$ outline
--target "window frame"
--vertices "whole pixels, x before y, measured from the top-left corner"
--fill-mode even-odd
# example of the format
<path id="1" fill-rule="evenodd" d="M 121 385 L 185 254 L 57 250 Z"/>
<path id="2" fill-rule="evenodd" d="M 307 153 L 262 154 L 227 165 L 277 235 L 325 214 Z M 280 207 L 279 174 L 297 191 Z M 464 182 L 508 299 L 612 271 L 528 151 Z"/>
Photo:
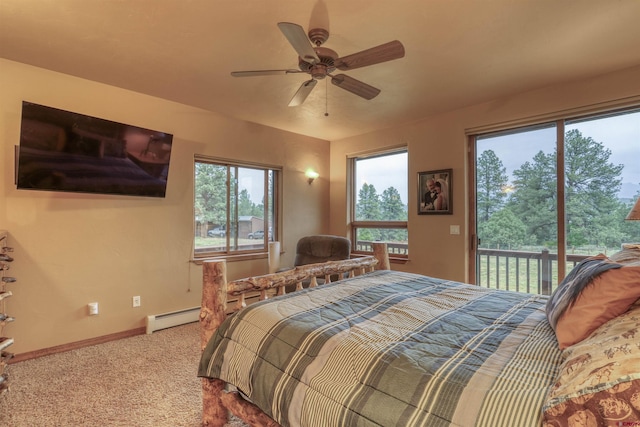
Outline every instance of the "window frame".
<path id="1" fill-rule="evenodd" d="M 240 161 L 229 159 L 199 155 L 195 155 L 193 165 L 193 205 L 194 209 L 193 216 L 193 258 L 196 262 L 212 258 L 224 257 L 229 261 L 234 261 L 264 258 L 268 256 L 268 250 L 269 242 L 279 241 L 282 224 L 282 197 L 283 167 L 268 164 Z M 239 192 L 236 191 L 236 202 L 232 204 L 232 194 L 231 181 L 236 175 L 238 168 L 261 170 L 265 172 L 265 178 L 263 183 L 265 199 L 264 204 L 264 218 L 266 231 L 262 247 L 244 249 L 240 247 L 235 248 L 231 241 L 234 237 L 225 232 L 225 241 L 224 246 L 220 251 L 215 248 L 196 248 L 195 244 L 197 225 L 195 208 L 196 204 L 196 166 L 199 162 L 226 168 L 225 189 L 226 216 L 227 220 L 225 227 L 227 231 L 233 227 L 233 217 L 240 218 L 237 214 Z M 268 197 L 270 186 L 268 176 L 269 171 L 272 175 L 272 181 L 273 193 L 272 197 Z M 271 239 L 269 239 L 268 220 L 273 215 Z"/>
<path id="2" fill-rule="evenodd" d="M 476 180 L 476 158 L 477 142 L 479 138 L 504 134 L 517 133 L 524 130 L 554 126 L 556 130 L 556 149 L 557 157 L 556 162 L 557 224 L 558 241 L 557 256 L 558 283 L 566 276 L 567 266 L 567 235 L 565 185 L 565 129 L 566 125 L 622 115 L 640 111 L 640 102 L 620 103 L 614 102 L 588 108 L 581 108 L 552 113 L 535 119 L 527 119 L 469 129 L 465 131 L 467 138 L 467 166 L 470 173 L 467 180 L 469 190 L 468 205 L 469 209 L 468 224 L 469 229 L 468 274 L 469 283 L 478 284 L 477 270 L 478 242 L 478 236 L 476 211 L 477 207 Z"/>
<path id="3" fill-rule="evenodd" d="M 403 221 L 383 221 L 361 220 L 356 220 L 356 211 L 357 199 L 359 191 L 356 187 L 357 183 L 356 170 L 357 161 L 404 153 L 407 153 L 407 174 L 409 166 L 408 158 L 409 154 L 408 145 L 394 147 L 352 154 L 347 156 L 347 175 L 348 179 L 347 194 L 348 199 L 347 204 L 347 217 L 349 236 L 352 246 L 351 253 L 362 255 L 370 255 L 372 251 L 358 250 L 357 241 L 357 235 L 358 229 L 400 229 L 407 230 L 407 245 L 405 253 L 399 253 L 391 247 L 388 248 L 390 261 L 396 263 L 405 263 L 409 260 L 408 249 L 409 245 L 408 224 L 408 217 L 409 213 L 407 209 L 407 220 Z M 409 203 L 409 194 L 407 194 L 407 203 Z M 408 175 L 406 178 L 408 183 Z"/>

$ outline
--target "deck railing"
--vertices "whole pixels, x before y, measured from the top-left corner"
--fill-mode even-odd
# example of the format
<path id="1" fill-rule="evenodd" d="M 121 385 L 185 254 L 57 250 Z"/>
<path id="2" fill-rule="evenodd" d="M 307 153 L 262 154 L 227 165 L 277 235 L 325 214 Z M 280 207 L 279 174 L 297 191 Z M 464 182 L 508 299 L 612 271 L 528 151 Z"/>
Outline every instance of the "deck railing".
<path id="1" fill-rule="evenodd" d="M 550 295 L 557 286 L 558 282 L 558 256 L 547 249 L 543 249 L 538 252 L 491 249 L 484 249 L 480 248 L 477 252 L 478 257 L 477 266 L 477 284 L 484 287 L 537 294 Z M 387 246 L 390 255 L 408 255 L 408 247 L 406 243 L 398 243 L 388 242 Z M 581 261 L 589 256 L 583 255 L 567 254 L 567 273 Z M 372 252 L 371 241 L 358 241 L 356 245 L 356 251 Z"/>
<path id="2" fill-rule="evenodd" d="M 550 295 L 557 286 L 558 282 L 558 256 L 547 249 L 543 249 L 539 252 L 535 252 L 489 249 L 478 249 L 477 276 L 477 284 L 484 287 L 537 294 Z M 581 261 L 589 256 L 583 255 L 567 254 L 567 273 Z"/>
<path id="3" fill-rule="evenodd" d="M 387 245 L 388 251 L 390 255 L 408 255 L 408 244 L 404 243 L 385 242 Z M 357 241 L 355 250 L 359 252 L 373 252 L 372 245 L 371 247 L 372 241 Z"/>

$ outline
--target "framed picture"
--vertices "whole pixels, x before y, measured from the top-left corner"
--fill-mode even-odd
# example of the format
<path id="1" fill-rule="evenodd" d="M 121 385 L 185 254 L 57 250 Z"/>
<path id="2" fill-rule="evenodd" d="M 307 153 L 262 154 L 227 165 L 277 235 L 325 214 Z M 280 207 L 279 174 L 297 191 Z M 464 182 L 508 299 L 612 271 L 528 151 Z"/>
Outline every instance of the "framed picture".
<path id="1" fill-rule="evenodd" d="M 441 214 L 452 214 L 452 196 L 453 192 L 452 183 L 452 169 L 442 169 L 444 170 L 427 171 L 418 173 L 418 214 L 422 215 Z"/>

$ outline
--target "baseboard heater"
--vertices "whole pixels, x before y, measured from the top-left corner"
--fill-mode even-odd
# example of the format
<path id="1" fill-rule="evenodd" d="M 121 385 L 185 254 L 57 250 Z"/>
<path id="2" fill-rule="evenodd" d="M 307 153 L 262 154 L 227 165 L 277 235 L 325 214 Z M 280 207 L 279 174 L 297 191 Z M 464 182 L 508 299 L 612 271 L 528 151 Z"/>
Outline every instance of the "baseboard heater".
<path id="1" fill-rule="evenodd" d="M 155 315 L 147 316 L 146 327 L 146 333 L 151 334 L 156 331 L 193 322 L 199 321 L 200 306 L 186 309 Z"/>

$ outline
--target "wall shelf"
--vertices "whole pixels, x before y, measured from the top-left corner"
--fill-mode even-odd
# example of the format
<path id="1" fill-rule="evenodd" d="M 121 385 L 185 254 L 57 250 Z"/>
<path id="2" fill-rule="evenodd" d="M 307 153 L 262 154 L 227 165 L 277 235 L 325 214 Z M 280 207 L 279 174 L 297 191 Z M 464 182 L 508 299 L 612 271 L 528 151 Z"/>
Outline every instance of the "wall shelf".
<path id="1" fill-rule="evenodd" d="M 17 280 L 8 274 L 13 258 L 10 254 L 13 250 L 8 244 L 8 232 L 5 230 L 0 230 L 0 396 L 9 390 L 9 374 L 7 370 L 8 363 L 14 354 L 7 350 L 14 342 L 13 338 L 6 336 L 5 331 L 6 325 L 16 320 L 7 313 L 7 302 L 13 294 L 9 288 Z"/>

